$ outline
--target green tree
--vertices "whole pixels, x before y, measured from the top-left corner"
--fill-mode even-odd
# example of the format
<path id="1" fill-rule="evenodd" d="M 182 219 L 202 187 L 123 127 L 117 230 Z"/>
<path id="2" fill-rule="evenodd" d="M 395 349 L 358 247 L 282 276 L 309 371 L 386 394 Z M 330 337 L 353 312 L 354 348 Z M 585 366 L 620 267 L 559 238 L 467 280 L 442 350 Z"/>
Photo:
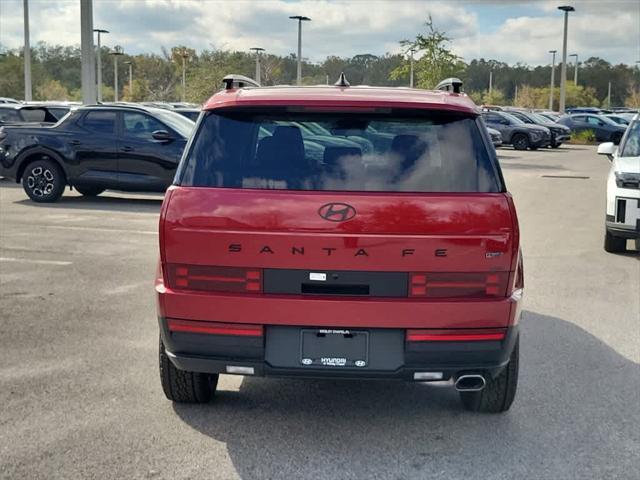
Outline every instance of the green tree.
<path id="1" fill-rule="evenodd" d="M 415 86 L 428 89 L 433 88 L 443 79 L 460 74 L 464 69 L 464 62 L 447 47 L 451 39 L 444 33 L 435 28 L 430 15 L 425 25 L 427 30 L 426 34 L 418 34 L 414 40 L 402 40 L 400 43 L 406 54 L 411 50 L 422 55 L 414 63 Z M 408 79 L 410 72 L 410 61 L 406 59 L 403 63 L 392 71 L 390 75 L 391 80 Z"/>
<path id="2" fill-rule="evenodd" d="M 493 88 L 490 93 L 488 90 L 483 93 L 482 98 L 482 103 L 486 105 L 503 105 L 507 104 L 505 95 L 503 91 L 499 89 Z"/>
<path id="3" fill-rule="evenodd" d="M 628 94 L 625 100 L 625 106 L 632 108 L 640 109 L 640 89 L 635 89 L 631 88 L 628 90 Z"/>
<path id="4" fill-rule="evenodd" d="M 71 95 L 65 86 L 58 80 L 51 79 L 36 87 L 35 96 L 37 100 L 50 100 L 67 101 L 71 100 Z"/>
<path id="5" fill-rule="evenodd" d="M 21 56 L 14 51 L 10 51 L 0 54 L 0 96 L 4 96 L 19 99 L 24 98 L 24 89 L 23 62 Z"/>

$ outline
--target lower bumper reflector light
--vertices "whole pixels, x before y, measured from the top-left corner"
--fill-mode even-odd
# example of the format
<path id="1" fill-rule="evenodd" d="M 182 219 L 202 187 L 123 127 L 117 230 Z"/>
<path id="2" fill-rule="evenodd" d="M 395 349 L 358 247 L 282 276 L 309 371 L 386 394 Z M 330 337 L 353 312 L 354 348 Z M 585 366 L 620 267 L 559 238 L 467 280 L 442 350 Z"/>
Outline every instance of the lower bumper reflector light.
<path id="1" fill-rule="evenodd" d="M 429 380 L 442 380 L 443 378 L 443 372 L 414 372 L 413 376 L 414 380 L 420 380 L 424 381 Z"/>
<path id="2" fill-rule="evenodd" d="M 240 366 L 233 366 L 227 365 L 226 368 L 226 372 L 230 374 L 250 375 L 254 375 L 254 368 L 252 367 Z"/>

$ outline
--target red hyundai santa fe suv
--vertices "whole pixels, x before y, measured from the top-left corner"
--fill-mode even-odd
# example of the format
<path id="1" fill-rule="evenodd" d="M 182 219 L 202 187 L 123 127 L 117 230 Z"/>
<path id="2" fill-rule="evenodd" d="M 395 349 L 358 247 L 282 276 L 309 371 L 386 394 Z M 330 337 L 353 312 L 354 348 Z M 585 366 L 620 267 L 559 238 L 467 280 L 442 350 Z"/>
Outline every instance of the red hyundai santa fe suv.
<path id="1" fill-rule="evenodd" d="M 156 282 L 160 331 L 160 378 L 166 397 L 176 402 L 208 402 L 214 393 L 220 373 L 259 376 L 286 376 L 450 382 L 459 392 L 465 409 L 496 413 L 508 410 L 515 396 L 518 373 L 518 323 L 523 287 L 523 273 L 518 224 L 513 201 L 506 188 L 491 140 L 473 102 L 460 91 L 461 81 L 450 78 L 433 91 L 400 88 L 350 87 L 343 77 L 336 86 L 304 87 L 257 87 L 244 77 L 228 76 L 225 88 L 206 103 L 162 207 L 160 223 L 160 266 Z"/>

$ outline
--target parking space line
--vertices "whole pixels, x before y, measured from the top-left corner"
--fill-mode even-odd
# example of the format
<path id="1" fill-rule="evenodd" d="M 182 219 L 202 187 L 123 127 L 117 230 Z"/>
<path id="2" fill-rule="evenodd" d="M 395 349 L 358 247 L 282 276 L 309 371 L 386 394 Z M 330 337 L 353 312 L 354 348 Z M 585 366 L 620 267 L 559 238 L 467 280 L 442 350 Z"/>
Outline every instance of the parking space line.
<path id="1" fill-rule="evenodd" d="M 32 259 L 19 258 L 9 257 L 0 257 L 0 262 L 17 262 L 38 264 L 51 265 L 56 265 L 63 266 L 70 265 L 73 263 L 69 261 L 42 260 Z"/>
<path id="2" fill-rule="evenodd" d="M 52 225 L 41 225 L 45 228 L 58 229 L 72 230 L 85 231 L 108 232 L 119 233 L 129 233 L 149 235 L 157 235 L 157 231 L 153 230 L 150 231 L 146 230 L 139 230 L 121 229 L 113 228 L 91 227 L 74 226 Z"/>

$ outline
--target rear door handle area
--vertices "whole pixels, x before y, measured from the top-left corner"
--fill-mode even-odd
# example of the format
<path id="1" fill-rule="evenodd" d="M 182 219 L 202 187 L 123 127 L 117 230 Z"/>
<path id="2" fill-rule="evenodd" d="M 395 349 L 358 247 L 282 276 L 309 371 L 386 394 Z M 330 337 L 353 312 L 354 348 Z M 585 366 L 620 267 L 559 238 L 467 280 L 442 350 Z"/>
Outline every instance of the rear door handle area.
<path id="1" fill-rule="evenodd" d="M 125 146 L 121 148 L 121 151 L 126 152 L 130 152 L 134 150 L 132 147 L 128 146 Z"/>

